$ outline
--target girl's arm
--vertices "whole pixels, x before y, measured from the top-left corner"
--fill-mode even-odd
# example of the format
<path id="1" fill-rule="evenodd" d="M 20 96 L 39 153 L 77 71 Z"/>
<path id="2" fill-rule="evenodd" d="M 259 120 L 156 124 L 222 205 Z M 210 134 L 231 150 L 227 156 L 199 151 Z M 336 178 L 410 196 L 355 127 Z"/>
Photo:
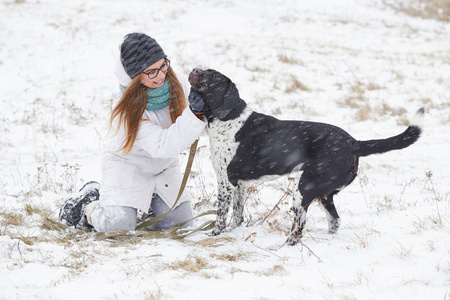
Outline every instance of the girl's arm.
<path id="1" fill-rule="evenodd" d="M 182 115 L 177 118 L 176 122 L 169 127 L 165 129 L 149 121 L 142 122 L 139 131 L 135 144 L 137 146 L 148 152 L 153 157 L 165 158 L 174 157 L 178 155 L 192 144 L 203 132 L 207 123 L 198 119 L 188 107 L 183 111 Z"/>

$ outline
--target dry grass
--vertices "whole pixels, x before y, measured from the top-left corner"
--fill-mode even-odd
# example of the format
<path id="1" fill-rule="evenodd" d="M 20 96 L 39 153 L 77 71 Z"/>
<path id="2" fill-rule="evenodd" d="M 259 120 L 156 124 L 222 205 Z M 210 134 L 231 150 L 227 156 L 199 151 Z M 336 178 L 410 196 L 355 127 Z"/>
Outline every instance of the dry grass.
<path id="1" fill-rule="evenodd" d="M 24 219 L 22 214 L 20 214 L 13 212 L 7 212 L 9 213 L 4 213 L 0 215 L 0 224 L 2 227 L 11 226 L 23 226 L 24 224 Z"/>
<path id="2" fill-rule="evenodd" d="M 397 244 L 398 244 L 394 251 L 393 255 L 398 258 L 401 259 L 405 259 L 410 257 L 413 249 L 413 246 L 406 247 L 398 241 L 397 240 Z"/>
<path id="3" fill-rule="evenodd" d="M 244 65 L 244 68 L 251 72 L 258 73 L 270 73 L 270 70 L 268 69 L 262 68 L 258 66 L 249 66 L 246 62 Z M 255 80 L 256 82 L 256 78 L 255 76 Z"/>
<path id="4" fill-rule="evenodd" d="M 35 215 L 35 214 L 40 216 L 44 218 L 49 216 L 52 214 L 52 210 L 50 208 L 42 206 L 39 206 L 31 203 L 27 203 L 24 207 L 25 213 L 29 216 Z"/>
<path id="5" fill-rule="evenodd" d="M 424 0 L 404 1 L 400 1 L 384 0 L 385 4 L 397 12 L 406 14 L 410 16 L 423 18 L 426 19 L 432 19 L 446 22 L 450 21 L 450 1 L 446 0 Z"/>
<path id="6" fill-rule="evenodd" d="M 281 265 L 277 264 L 268 269 L 261 271 L 260 275 L 261 274 L 263 276 L 276 276 L 285 274 L 286 272 L 285 268 Z"/>
<path id="7" fill-rule="evenodd" d="M 364 121 L 375 118 L 373 108 L 369 104 L 369 100 L 366 94 L 367 91 L 370 91 L 382 89 L 383 88 L 374 83 L 365 83 L 361 81 L 357 81 L 351 84 L 349 89 L 349 93 L 342 101 L 337 103 L 340 107 L 344 107 L 351 108 L 355 110 L 355 119 L 358 121 Z"/>
<path id="8" fill-rule="evenodd" d="M 220 247 L 227 243 L 232 243 L 234 239 L 228 236 L 217 236 L 219 237 L 210 238 L 206 238 L 195 242 L 187 240 L 184 240 L 184 244 L 185 242 L 191 246 L 199 246 L 203 248 L 215 248 Z"/>
<path id="9" fill-rule="evenodd" d="M 349 94 L 341 101 L 337 103 L 340 107 L 352 108 L 354 111 L 354 117 L 356 121 L 378 120 L 380 117 L 387 116 L 393 116 L 398 117 L 398 125 L 408 125 L 408 111 L 402 107 L 393 107 L 384 101 L 376 106 L 371 106 L 371 102 L 369 97 L 366 93 L 369 91 L 379 90 L 384 88 L 374 83 L 365 83 L 358 81 L 351 85 Z"/>
<path id="10" fill-rule="evenodd" d="M 165 295 L 159 286 L 158 289 L 155 291 L 150 291 L 144 292 L 143 297 L 144 295 L 144 299 L 153 300 L 165 299 L 169 299 L 169 296 Z"/>
<path id="11" fill-rule="evenodd" d="M 179 260 L 169 264 L 167 267 L 169 269 L 180 271 L 180 270 L 185 271 L 189 276 L 193 273 L 197 273 L 205 269 L 211 269 L 212 267 L 209 262 L 205 258 L 195 255 L 190 254 L 183 260 Z"/>
<path id="12" fill-rule="evenodd" d="M 258 94 L 254 97 L 253 102 L 254 104 L 263 107 L 265 103 L 270 102 L 275 102 L 278 100 L 274 97 L 269 95 L 260 95 Z"/>
<path id="13" fill-rule="evenodd" d="M 279 61 L 286 64 L 297 65 L 302 65 L 302 62 L 298 60 L 287 56 L 288 55 L 280 54 L 282 55 L 278 55 L 278 57 Z"/>
<path id="14" fill-rule="evenodd" d="M 223 253 L 219 254 L 213 253 L 210 255 L 212 258 L 220 260 L 225 261 L 235 262 L 241 260 L 248 260 L 249 256 L 249 253 L 241 251 L 237 251 L 235 252 L 227 253 Z"/>
<path id="15" fill-rule="evenodd" d="M 302 91 L 310 91 L 310 89 L 296 78 L 295 76 L 291 74 L 287 80 L 287 85 L 285 89 L 285 92 L 288 93 L 293 93 L 299 90 Z"/>
<path id="16" fill-rule="evenodd" d="M 263 276 L 267 277 L 272 276 L 276 276 L 283 275 L 287 273 L 285 269 L 282 265 L 278 264 L 275 265 L 267 269 L 252 271 L 245 270 L 241 268 L 232 267 L 228 272 L 229 274 L 233 275 L 236 273 L 249 273 L 253 274 L 257 276 Z"/>
<path id="17" fill-rule="evenodd" d="M 369 241 L 368 234 L 367 234 L 363 237 L 360 236 L 355 233 L 354 232 L 355 238 L 356 239 L 352 239 L 354 243 L 355 243 L 361 247 L 364 248 L 368 248 L 369 244 Z"/>

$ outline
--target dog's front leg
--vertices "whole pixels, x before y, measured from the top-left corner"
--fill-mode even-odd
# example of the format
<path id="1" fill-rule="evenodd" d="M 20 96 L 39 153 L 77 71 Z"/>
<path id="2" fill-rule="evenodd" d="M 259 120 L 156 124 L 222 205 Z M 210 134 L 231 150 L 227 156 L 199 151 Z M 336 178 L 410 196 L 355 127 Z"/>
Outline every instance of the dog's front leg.
<path id="1" fill-rule="evenodd" d="M 234 193 L 233 198 L 233 216 L 232 221 L 231 230 L 236 228 L 237 227 L 241 226 L 241 225 L 243 221 L 243 213 L 245 202 L 247 189 L 245 184 L 243 182 L 239 182 L 238 186 Z"/>
<path id="2" fill-rule="evenodd" d="M 228 212 L 231 202 L 233 193 L 235 188 L 233 188 L 231 184 L 226 180 L 218 182 L 218 205 L 215 226 L 211 233 L 212 237 L 218 235 L 226 228 L 226 223 Z"/>

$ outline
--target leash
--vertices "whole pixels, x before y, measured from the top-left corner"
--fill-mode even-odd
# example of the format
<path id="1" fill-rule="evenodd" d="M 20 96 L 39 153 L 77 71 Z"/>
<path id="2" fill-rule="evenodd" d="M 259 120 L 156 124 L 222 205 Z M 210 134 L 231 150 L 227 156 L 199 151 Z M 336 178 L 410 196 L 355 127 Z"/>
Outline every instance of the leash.
<path id="1" fill-rule="evenodd" d="M 211 210 L 206 212 L 202 213 L 187 221 L 177 224 L 173 226 L 169 229 L 164 231 L 144 231 L 140 230 L 135 232 L 131 231 L 123 230 L 104 233 L 100 232 L 95 234 L 95 239 L 100 241 L 108 239 L 113 240 L 125 240 L 131 238 L 145 238 L 149 239 L 160 238 L 181 239 L 199 231 L 204 231 L 208 230 L 213 229 L 215 225 L 215 221 L 211 220 L 204 223 L 195 229 L 191 230 L 187 230 L 177 231 L 178 229 L 194 219 L 207 215 L 216 215 L 216 210 Z"/>
<path id="2" fill-rule="evenodd" d="M 215 225 L 215 221 L 211 220 L 207 221 L 195 229 L 177 231 L 183 226 L 193 220 L 206 215 L 216 215 L 216 210 L 210 210 L 196 216 L 191 219 L 175 225 L 165 231 L 143 231 L 142 229 L 154 224 L 158 222 L 168 215 L 176 206 L 185 188 L 191 170 L 198 143 L 198 139 L 190 146 L 189 156 L 182 182 L 175 202 L 170 210 L 160 216 L 151 219 L 138 225 L 135 232 L 131 231 L 123 230 L 104 233 L 100 232 L 95 235 L 95 240 L 116 239 L 125 239 L 134 237 L 151 238 L 164 238 L 181 239 L 199 231 L 204 231 L 212 229 Z M 63 231 L 68 228 L 68 226 L 52 220 L 48 218 L 43 219 L 44 224 L 47 228 L 59 231 Z"/>
<path id="3" fill-rule="evenodd" d="M 176 206 L 185 188 L 191 169 L 195 155 L 198 143 L 198 139 L 190 146 L 189 156 L 184 175 L 179 191 L 178 195 L 174 204 L 170 210 L 163 214 L 159 216 L 142 223 L 136 227 L 136 232 L 143 229 L 158 222 L 168 215 Z M 168 230 L 163 233 L 158 231 L 158 235 L 166 236 L 169 237 L 175 234 L 175 231 L 191 221 L 202 216 L 210 214 L 216 214 L 216 211 L 212 210 L 196 216 L 190 220 L 177 224 L 173 226 Z M 186 230 L 181 233 L 177 237 L 184 237 L 191 234 L 201 230 L 207 230 L 211 229 L 214 225 L 215 221 L 207 221 L 199 227 L 193 230 Z"/>
<path id="4" fill-rule="evenodd" d="M 144 238 L 162 238 L 181 239 L 199 231 L 204 231 L 212 229 L 215 225 L 215 221 L 211 220 L 204 223 L 195 229 L 191 230 L 176 231 L 186 224 L 193 220 L 206 215 L 215 215 L 217 211 L 212 210 L 202 213 L 189 220 L 179 223 L 164 231 L 144 231 L 143 229 L 158 222 L 168 215 L 176 206 L 185 188 L 191 169 L 198 143 L 198 139 L 190 146 L 189 156 L 185 171 L 176 201 L 170 210 L 159 216 L 151 219 L 138 225 L 135 232 L 125 230 L 103 233 L 97 233 L 95 237 L 98 240 L 113 239 L 113 240 L 133 238 L 137 237 Z"/>
<path id="5" fill-rule="evenodd" d="M 171 209 L 169 210 L 165 213 L 157 217 L 153 218 L 152 219 L 142 223 L 136 227 L 136 230 L 140 230 L 144 228 L 154 224 L 158 222 L 168 215 L 176 206 L 185 188 L 191 169 L 193 161 L 196 151 L 198 143 L 198 139 L 194 141 L 194 142 L 190 147 L 189 156 L 186 167 L 185 171 L 179 191 L 175 202 Z"/>

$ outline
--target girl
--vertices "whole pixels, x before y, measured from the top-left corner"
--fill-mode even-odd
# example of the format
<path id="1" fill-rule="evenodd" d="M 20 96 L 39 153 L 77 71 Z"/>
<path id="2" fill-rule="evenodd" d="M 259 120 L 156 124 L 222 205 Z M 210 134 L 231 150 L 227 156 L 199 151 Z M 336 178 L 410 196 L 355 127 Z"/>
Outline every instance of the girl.
<path id="1" fill-rule="evenodd" d="M 96 182 L 89 182 L 82 187 L 79 193 L 67 201 L 60 210 L 60 222 L 87 231 L 94 229 L 100 232 L 135 229 L 138 209 L 147 212 L 151 209 L 157 217 L 166 212 L 174 205 L 182 180 L 178 155 L 201 135 L 206 125 L 201 116 L 194 114 L 187 106 L 186 98 L 189 93 L 189 85 L 186 79 L 175 74 L 170 65 L 170 61 L 158 43 L 148 35 L 141 33 L 133 33 L 126 35 L 120 47 L 120 61 L 116 66 L 115 71 L 123 94 L 111 114 L 110 127 L 116 134 L 108 144 L 102 158 L 102 187 Z M 164 230 L 193 217 L 191 202 L 188 193 L 184 192 L 175 208 L 164 218 L 153 226 L 152 230 Z"/>

